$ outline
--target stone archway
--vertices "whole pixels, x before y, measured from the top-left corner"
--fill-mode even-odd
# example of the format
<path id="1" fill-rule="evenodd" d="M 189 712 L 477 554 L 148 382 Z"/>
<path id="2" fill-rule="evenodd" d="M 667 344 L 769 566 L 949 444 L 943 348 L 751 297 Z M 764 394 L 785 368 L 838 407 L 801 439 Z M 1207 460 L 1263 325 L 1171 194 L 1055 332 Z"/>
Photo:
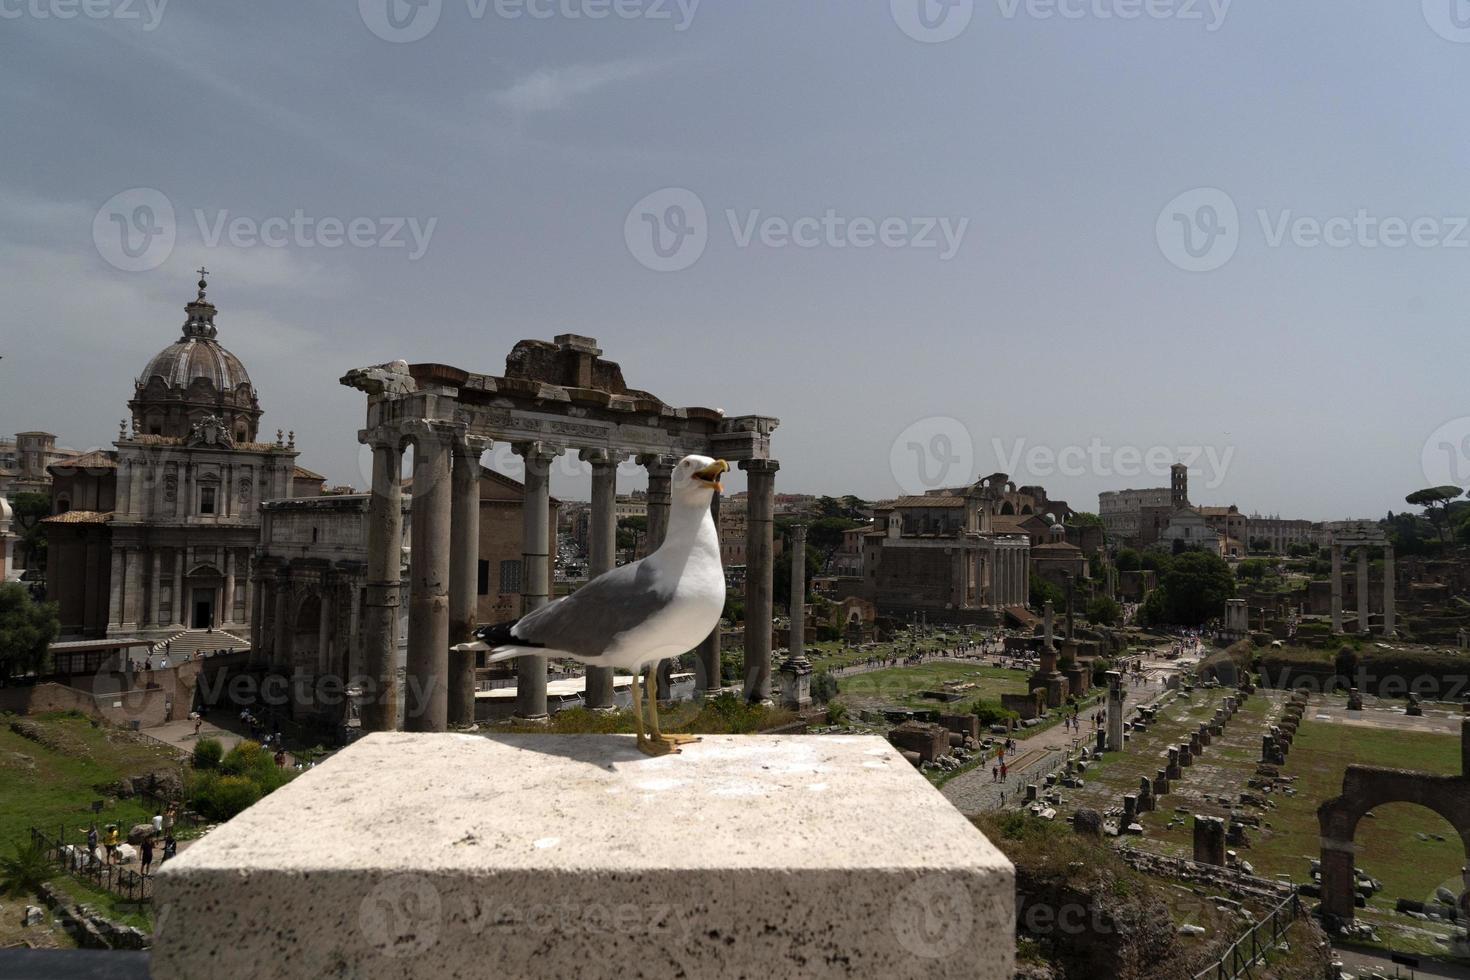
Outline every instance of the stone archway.
<path id="1" fill-rule="evenodd" d="M 1404 802 L 1422 806 L 1446 818 L 1460 836 L 1467 853 L 1467 867 L 1461 870 L 1465 891 L 1460 899 L 1463 906 L 1470 891 L 1470 704 L 1461 725 L 1462 772 L 1461 776 L 1440 776 L 1411 771 L 1351 765 L 1344 775 L 1342 795 L 1323 803 L 1318 810 L 1321 838 L 1321 908 L 1324 915 L 1345 922 L 1355 918 L 1355 890 L 1354 836 L 1361 817 L 1378 806 Z"/>
<path id="2" fill-rule="evenodd" d="M 292 625 L 290 662 L 299 671 L 314 674 L 319 670 L 322 657 L 320 646 L 321 630 L 320 626 L 323 609 L 320 597 L 314 593 L 308 593 L 299 604 Z"/>

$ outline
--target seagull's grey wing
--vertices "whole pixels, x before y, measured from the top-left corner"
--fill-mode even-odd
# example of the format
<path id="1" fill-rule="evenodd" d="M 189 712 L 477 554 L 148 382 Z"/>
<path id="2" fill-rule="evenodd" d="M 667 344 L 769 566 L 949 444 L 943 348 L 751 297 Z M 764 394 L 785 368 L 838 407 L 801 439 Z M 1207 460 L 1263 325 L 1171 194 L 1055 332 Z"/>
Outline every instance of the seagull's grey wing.
<path id="1" fill-rule="evenodd" d="M 585 658 L 595 658 L 603 655 L 619 635 L 643 624 L 667 607 L 673 599 L 675 582 L 664 580 L 655 567 L 644 561 L 605 573 L 574 593 L 532 612 L 515 624 L 512 630 L 514 637 L 551 650 L 560 650 Z"/>

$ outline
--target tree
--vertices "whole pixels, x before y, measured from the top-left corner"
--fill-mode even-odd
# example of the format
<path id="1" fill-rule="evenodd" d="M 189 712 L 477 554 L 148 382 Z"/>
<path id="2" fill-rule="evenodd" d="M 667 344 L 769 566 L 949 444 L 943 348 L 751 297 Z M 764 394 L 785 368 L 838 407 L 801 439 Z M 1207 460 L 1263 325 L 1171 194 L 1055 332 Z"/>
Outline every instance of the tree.
<path id="1" fill-rule="evenodd" d="M 811 522 L 808 528 L 808 542 L 820 555 L 818 568 L 825 569 L 835 554 L 841 548 L 846 531 L 862 526 L 862 522 L 848 517 L 823 517 Z"/>
<path id="2" fill-rule="evenodd" d="M 23 492 L 15 495 L 11 502 L 15 532 L 19 538 L 19 564 L 22 569 L 44 569 L 46 564 L 47 548 L 46 527 L 40 522 L 51 514 L 51 498 L 47 493 Z"/>
<path id="3" fill-rule="evenodd" d="M 1098 625 L 1111 626 L 1115 625 L 1122 619 L 1122 610 L 1120 605 L 1112 599 L 1106 596 L 1098 596 L 1089 601 L 1085 609 L 1085 615 L 1088 621 Z"/>
<path id="4" fill-rule="evenodd" d="M 1186 552 L 1174 558 L 1167 571 L 1161 574 L 1159 587 L 1145 601 L 1140 617 L 1148 625 L 1168 624 L 1195 627 L 1223 615 L 1226 600 L 1235 596 L 1235 580 L 1230 568 L 1223 558 L 1210 552 L 1195 550 Z"/>
<path id="5" fill-rule="evenodd" d="M 1460 497 L 1465 492 L 1458 486 L 1446 485 L 1419 490 L 1408 495 L 1404 498 L 1408 504 L 1424 508 L 1424 516 L 1438 531 L 1441 542 L 1448 542 L 1448 507 L 1450 502 Z"/>
<path id="6" fill-rule="evenodd" d="M 1272 550 L 1269 540 L 1262 538 L 1255 538 L 1250 540 L 1249 545 L 1249 550 L 1254 553 L 1268 553 Z"/>
<path id="7" fill-rule="evenodd" d="M 56 604 L 33 601 L 26 587 L 19 583 L 0 584 L 0 679 L 40 671 L 46 663 L 48 648 L 60 631 Z"/>
<path id="8" fill-rule="evenodd" d="M 616 537 L 616 546 L 619 550 L 636 551 L 639 543 L 646 537 L 648 526 L 648 520 L 646 516 L 633 516 L 620 519 L 617 524 Z"/>
<path id="9" fill-rule="evenodd" d="M 1123 548 L 1118 552 L 1114 564 L 1119 571 L 1137 571 L 1143 567 L 1142 558 L 1138 551 L 1131 548 Z"/>
<path id="10" fill-rule="evenodd" d="M 1241 562 L 1238 568 L 1238 576 L 1243 579 L 1261 580 L 1267 576 L 1271 567 L 1270 562 L 1261 558 L 1252 558 Z"/>
<path id="11" fill-rule="evenodd" d="M 1051 601 L 1057 610 L 1065 607 L 1065 593 L 1053 583 L 1033 573 L 1030 578 L 1029 593 L 1029 606 L 1036 610 L 1042 610 L 1047 601 Z"/>

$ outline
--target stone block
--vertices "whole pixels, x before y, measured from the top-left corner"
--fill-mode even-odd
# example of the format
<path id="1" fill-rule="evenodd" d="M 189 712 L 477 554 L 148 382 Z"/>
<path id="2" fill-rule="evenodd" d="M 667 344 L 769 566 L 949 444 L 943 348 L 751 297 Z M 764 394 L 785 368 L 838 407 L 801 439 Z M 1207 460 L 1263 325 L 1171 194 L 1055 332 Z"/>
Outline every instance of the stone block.
<path id="1" fill-rule="evenodd" d="M 917 752 L 923 762 L 934 762 L 948 754 L 950 746 L 948 730 L 939 725 L 920 722 L 907 722 L 889 731 L 889 741 L 900 750 Z"/>
<path id="2" fill-rule="evenodd" d="M 155 902 L 172 913 L 160 920 L 150 962 L 154 980 L 355 977 L 361 980 L 507 976 L 646 977 L 843 976 L 1006 978 L 1014 975 L 1014 870 L 1004 856 L 882 739 L 867 737 L 709 736 L 676 755 L 647 759 L 627 736 L 499 736 L 386 733 L 368 736 L 261 801 L 168 862 L 155 876 Z"/>

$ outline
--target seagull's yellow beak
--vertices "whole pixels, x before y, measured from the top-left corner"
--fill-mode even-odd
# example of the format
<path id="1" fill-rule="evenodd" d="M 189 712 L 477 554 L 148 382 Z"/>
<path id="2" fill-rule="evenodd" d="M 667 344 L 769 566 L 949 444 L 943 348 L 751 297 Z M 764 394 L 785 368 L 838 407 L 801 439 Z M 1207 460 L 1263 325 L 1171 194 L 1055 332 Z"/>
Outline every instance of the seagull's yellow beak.
<path id="1" fill-rule="evenodd" d="M 696 471 L 693 475 L 694 479 L 704 486 L 721 493 L 723 489 L 719 479 L 722 474 L 730 470 L 729 464 L 721 458 L 702 470 Z"/>

